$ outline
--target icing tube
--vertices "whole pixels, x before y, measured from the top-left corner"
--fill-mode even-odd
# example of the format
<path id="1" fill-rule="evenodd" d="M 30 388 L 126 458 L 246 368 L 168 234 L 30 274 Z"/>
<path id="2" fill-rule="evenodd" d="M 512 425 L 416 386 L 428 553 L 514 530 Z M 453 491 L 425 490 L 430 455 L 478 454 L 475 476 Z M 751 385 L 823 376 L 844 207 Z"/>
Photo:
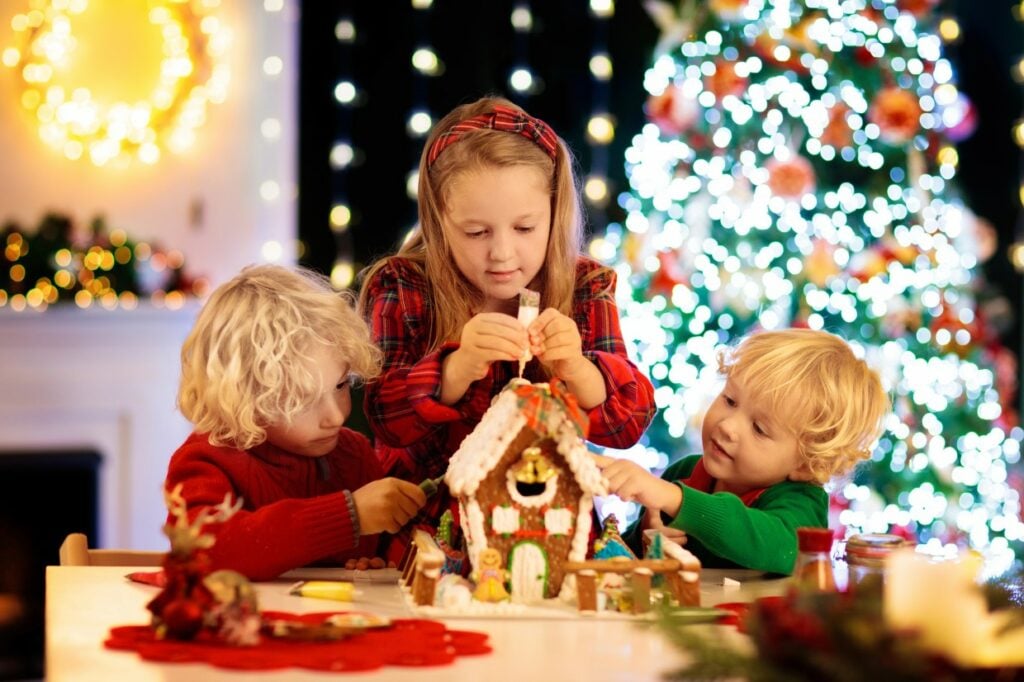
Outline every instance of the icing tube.
<path id="1" fill-rule="evenodd" d="M 422 481 L 419 486 L 428 498 L 435 494 L 438 490 L 440 486 L 444 482 L 445 474 L 433 479 L 429 478 Z"/>
<path id="2" fill-rule="evenodd" d="M 540 293 L 526 289 L 521 289 L 517 319 L 524 327 L 528 327 L 539 316 Z M 519 361 L 519 377 L 521 378 L 526 364 L 533 356 L 527 347 Z"/>
<path id="3" fill-rule="evenodd" d="M 289 587 L 289 594 L 299 596 L 340 601 L 352 601 L 356 591 L 353 583 L 342 581 L 300 581 Z"/>

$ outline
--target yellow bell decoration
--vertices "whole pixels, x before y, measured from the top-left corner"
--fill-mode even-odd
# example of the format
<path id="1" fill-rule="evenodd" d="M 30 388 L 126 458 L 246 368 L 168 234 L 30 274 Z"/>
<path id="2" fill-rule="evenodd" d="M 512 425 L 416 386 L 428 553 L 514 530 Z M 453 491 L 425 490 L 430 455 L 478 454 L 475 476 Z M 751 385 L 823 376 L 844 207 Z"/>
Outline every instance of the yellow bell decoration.
<path id="1" fill-rule="evenodd" d="M 522 483 L 533 484 L 544 484 L 557 473 L 550 461 L 542 452 L 540 448 L 535 446 L 531 446 L 523 450 L 521 459 L 515 466 L 515 480 Z"/>

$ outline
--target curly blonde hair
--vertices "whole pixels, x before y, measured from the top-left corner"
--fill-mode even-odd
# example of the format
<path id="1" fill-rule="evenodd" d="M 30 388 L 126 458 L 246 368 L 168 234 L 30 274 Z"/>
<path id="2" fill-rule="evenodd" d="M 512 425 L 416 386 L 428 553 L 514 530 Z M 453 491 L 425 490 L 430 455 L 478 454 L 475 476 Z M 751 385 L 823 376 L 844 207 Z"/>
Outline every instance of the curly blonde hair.
<path id="1" fill-rule="evenodd" d="M 383 355 L 372 342 L 365 322 L 354 310 L 350 294 L 335 292 L 325 277 L 305 269 L 262 265 L 245 267 L 235 278 L 216 289 L 202 310 L 181 351 L 181 379 L 177 401 L 180 410 L 198 432 L 207 433 L 212 444 L 248 449 L 266 440 L 267 426 L 288 422 L 309 405 L 323 389 L 308 357 L 320 344 L 333 349 L 355 379 L 371 379 L 379 374 Z"/>
<path id="2" fill-rule="evenodd" d="M 752 399 L 767 406 L 780 423 L 797 439 L 801 454 L 815 481 L 823 484 L 834 476 L 846 474 L 860 461 L 870 457 L 872 446 L 881 434 L 884 420 L 890 409 L 890 401 L 877 374 L 864 360 L 857 358 L 845 340 L 830 333 L 808 329 L 756 332 L 742 339 L 734 348 L 719 355 L 719 370 L 725 377 L 740 380 Z"/>
<path id="3" fill-rule="evenodd" d="M 521 135 L 487 128 L 462 132 L 458 143 L 446 148 L 433 164 L 428 163 L 429 150 L 436 140 L 461 121 L 494 111 L 496 105 L 522 111 L 520 107 L 501 97 L 485 97 L 457 107 L 435 124 L 425 143 L 419 166 L 418 204 L 419 226 L 395 255 L 409 260 L 421 269 L 432 291 L 432 299 L 446 304 L 433 306 L 430 348 L 436 348 L 446 341 L 457 340 L 463 326 L 481 306 L 484 296 L 458 270 L 444 230 L 452 189 L 462 175 L 488 169 L 526 166 L 537 168 L 550 180 L 551 204 L 551 227 L 544 264 L 531 287 L 541 292 L 540 308 L 553 307 L 570 316 L 575 288 L 576 261 L 582 251 L 583 215 L 573 157 L 563 140 L 558 138 L 554 161 L 539 145 Z M 360 278 L 365 284 L 388 262 L 385 257 L 363 271 Z M 367 300 L 365 286 L 359 301 L 359 311 L 368 316 L 372 302 Z"/>

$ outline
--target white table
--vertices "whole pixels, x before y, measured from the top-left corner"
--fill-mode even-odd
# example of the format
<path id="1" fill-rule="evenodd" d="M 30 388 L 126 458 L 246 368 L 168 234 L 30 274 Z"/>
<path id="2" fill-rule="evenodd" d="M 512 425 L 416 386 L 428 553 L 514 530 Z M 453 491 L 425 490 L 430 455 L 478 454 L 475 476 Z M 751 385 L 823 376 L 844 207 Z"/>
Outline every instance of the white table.
<path id="1" fill-rule="evenodd" d="M 46 577 L 46 678 L 53 681 L 166 680 L 326 680 L 329 676 L 349 680 L 483 681 L 514 680 L 521 682 L 537 680 L 655 680 L 684 664 L 684 657 L 660 634 L 633 621 L 604 619 L 525 620 L 443 619 L 449 628 L 486 632 L 494 652 L 482 656 L 460 657 L 448 666 L 415 668 L 384 667 L 373 672 L 335 674 L 295 669 L 267 672 L 234 672 L 203 664 L 160 664 L 145 661 L 134 652 L 108 650 L 102 645 L 111 626 L 148 623 L 150 614 L 144 606 L 157 592 L 157 588 L 130 582 L 124 576 L 129 572 L 151 568 L 49 566 Z M 288 579 L 257 584 L 261 609 L 299 613 L 355 609 L 398 618 L 413 617 L 396 585 L 359 583 L 360 593 L 352 604 L 288 595 L 288 587 L 299 577 L 331 577 L 321 568 L 314 573 L 293 572 Z M 787 580 L 758 580 L 748 574 L 729 574 L 748 579 L 738 588 L 722 587 L 722 572 L 706 571 L 702 584 L 702 605 L 711 606 L 721 602 L 749 600 L 767 594 L 780 594 L 785 588 Z"/>

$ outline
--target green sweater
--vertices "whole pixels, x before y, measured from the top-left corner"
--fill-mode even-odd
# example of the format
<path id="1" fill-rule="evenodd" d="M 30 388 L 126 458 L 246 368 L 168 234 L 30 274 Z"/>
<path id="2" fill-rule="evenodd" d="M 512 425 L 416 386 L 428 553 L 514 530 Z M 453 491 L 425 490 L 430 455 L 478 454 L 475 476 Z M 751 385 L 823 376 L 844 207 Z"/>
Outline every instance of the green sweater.
<path id="1" fill-rule="evenodd" d="M 664 524 L 687 533 L 686 548 L 700 559 L 702 566 L 710 568 L 740 567 L 782 574 L 792 574 L 797 553 L 796 527 L 827 527 L 828 497 L 822 487 L 804 482 L 784 481 L 769 487 L 748 507 L 737 495 L 697 490 L 681 482 L 690 476 L 701 455 L 691 455 L 671 465 L 662 475 L 662 479 L 679 483 L 683 493 L 683 501 L 677 516 L 673 518 L 663 515 Z M 627 531 L 627 538 L 633 546 L 639 545 L 640 525 L 638 521 Z"/>

